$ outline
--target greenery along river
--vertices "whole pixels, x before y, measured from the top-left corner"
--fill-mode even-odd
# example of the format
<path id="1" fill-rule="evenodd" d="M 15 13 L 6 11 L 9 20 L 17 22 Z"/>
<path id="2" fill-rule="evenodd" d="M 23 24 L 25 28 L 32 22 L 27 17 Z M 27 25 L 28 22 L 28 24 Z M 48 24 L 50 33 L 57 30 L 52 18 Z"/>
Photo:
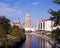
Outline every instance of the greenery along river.
<path id="1" fill-rule="evenodd" d="M 26 36 L 26 40 L 23 45 L 22 48 L 52 48 L 52 45 L 50 44 L 39 36 L 38 36 L 31 34 L 27 33 Z"/>
<path id="2" fill-rule="evenodd" d="M 21 29 L 17 26 L 15 26 L 11 27 L 10 24 L 10 20 L 3 16 L 1 16 L 0 19 L 0 48 L 16 48 L 24 42 L 25 38 L 25 33 L 24 35 L 25 31 L 24 29 Z"/>
<path id="3" fill-rule="evenodd" d="M 11 33 L 7 34 L 4 35 L 7 37 L 2 36 L 1 38 L 0 36 L 0 48 L 18 48 L 18 46 L 19 46 L 23 43 L 25 39 L 25 35 L 23 29 L 19 29 L 18 27 L 13 27 L 13 29 L 10 29 Z"/>

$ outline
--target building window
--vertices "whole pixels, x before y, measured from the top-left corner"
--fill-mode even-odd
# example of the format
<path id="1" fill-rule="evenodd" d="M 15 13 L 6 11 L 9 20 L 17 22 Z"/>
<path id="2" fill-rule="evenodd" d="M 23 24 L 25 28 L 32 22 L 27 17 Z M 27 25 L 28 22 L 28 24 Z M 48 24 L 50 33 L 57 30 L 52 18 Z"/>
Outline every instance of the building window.
<path id="1" fill-rule="evenodd" d="M 42 22 L 41 24 L 41 30 L 42 28 Z"/>
<path id="2" fill-rule="evenodd" d="M 43 22 L 43 29 L 45 29 L 45 22 Z"/>

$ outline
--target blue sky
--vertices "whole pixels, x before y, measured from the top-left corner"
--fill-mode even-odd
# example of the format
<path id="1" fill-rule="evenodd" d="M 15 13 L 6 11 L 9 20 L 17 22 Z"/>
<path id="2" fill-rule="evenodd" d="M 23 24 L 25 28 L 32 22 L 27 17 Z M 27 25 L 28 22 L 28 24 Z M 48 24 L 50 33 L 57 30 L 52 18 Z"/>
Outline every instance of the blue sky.
<path id="1" fill-rule="evenodd" d="M 52 2 L 52 0 L 0 0 L 0 16 L 5 16 L 11 20 L 12 21 L 18 20 L 16 19 L 19 17 L 22 24 L 25 20 L 25 16 L 27 11 L 30 10 L 31 19 L 32 21 L 32 25 L 36 24 L 39 20 L 44 19 L 46 19 L 50 17 L 52 15 L 48 14 L 48 11 L 50 8 L 57 11 L 58 10 L 60 9 L 60 5 L 58 5 Z"/>

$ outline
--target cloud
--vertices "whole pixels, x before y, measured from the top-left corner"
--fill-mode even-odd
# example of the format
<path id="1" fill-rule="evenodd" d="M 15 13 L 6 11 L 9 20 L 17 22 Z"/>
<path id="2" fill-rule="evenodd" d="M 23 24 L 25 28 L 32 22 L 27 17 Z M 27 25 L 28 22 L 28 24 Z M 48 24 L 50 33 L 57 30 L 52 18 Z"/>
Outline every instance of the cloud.
<path id="1" fill-rule="evenodd" d="M 39 2 L 33 2 L 32 5 L 39 5 L 41 3 Z"/>
<path id="2" fill-rule="evenodd" d="M 22 10 L 15 7 L 11 7 L 10 4 L 0 3 L 0 16 L 20 16 L 22 14 Z"/>

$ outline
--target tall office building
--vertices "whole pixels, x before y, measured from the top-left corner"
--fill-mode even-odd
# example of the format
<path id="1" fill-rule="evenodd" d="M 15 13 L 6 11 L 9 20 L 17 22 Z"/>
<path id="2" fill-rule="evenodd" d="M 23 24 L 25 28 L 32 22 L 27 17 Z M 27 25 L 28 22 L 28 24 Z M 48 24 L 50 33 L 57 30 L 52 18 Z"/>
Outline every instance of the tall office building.
<path id="1" fill-rule="evenodd" d="M 25 24 L 24 27 L 25 31 L 32 31 L 31 20 L 30 12 L 28 11 L 26 14 L 25 20 Z"/>
<path id="2" fill-rule="evenodd" d="M 31 21 L 30 12 L 28 11 L 25 18 L 25 28 L 31 28 Z"/>

